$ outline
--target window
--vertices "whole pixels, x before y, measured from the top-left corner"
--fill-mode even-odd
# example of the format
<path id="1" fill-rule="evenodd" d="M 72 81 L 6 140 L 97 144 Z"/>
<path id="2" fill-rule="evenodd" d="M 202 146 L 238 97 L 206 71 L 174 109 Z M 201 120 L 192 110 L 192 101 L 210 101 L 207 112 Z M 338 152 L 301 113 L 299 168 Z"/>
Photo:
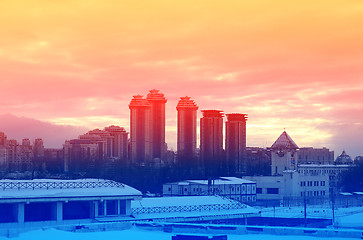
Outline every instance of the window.
<path id="1" fill-rule="evenodd" d="M 325 186 L 325 181 L 321 181 L 320 184 L 321 186 Z"/>
<path id="2" fill-rule="evenodd" d="M 98 201 L 98 215 L 100 216 L 104 216 L 105 212 L 104 214 L 104 201 L 100 201 L 99 203 Z"/>
<path id="3" fill-rule="evenodd" d="M 262 188 L 256 188 L 256 193 L 258 194 L 262 194 Z"/>
<path id="4" fill-rule="evenodd" d="M 91 213 L 90 202 L 88 201 L 69 201 L 68 203 L 64 203 L 63 206 L 63 218 L 64 220 L 83 219 L 89 218 L 91 217 Z"/>
<path id="5" fill-rule="evenodd" d="M 278 194 L 279 193 L 279 189 L 277 188 L 267 188 L 267 194 Z"/>
<path id="6" fill-rule="evenodd" d="M 106 203 L 106 211 L 107 215 L 117 215 L 118 209 L 118 205 L 117 200 L 107 200 Z"/>
<path id="7" fill-rule="evenodd" d="M 171 190 L 170 186 L 168 189 L 169 193 Z"/>

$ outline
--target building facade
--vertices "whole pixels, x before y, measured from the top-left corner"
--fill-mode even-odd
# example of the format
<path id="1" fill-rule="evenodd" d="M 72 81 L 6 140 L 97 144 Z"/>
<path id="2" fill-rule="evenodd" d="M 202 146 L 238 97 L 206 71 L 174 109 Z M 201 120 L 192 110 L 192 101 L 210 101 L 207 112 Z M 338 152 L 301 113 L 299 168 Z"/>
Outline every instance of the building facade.
<path id="1" fill-rule="evenodd" d="M 165 131 L 165 105 L 167 100 L 164 96 L 158 89 L 153 89 L 149 91 L 146 99 L 150 103 L 151 107 L 151 131 L 152 159 L 157 162 L 161 162 L 164 157 L 166 152 Z"/>
<path id="2" fill-rule="evenodd" d="M 206 177 L 215 177 L 219 175 L 222 167 L 225 165 L 225 162 L 223 154 L 223 112 L 218 110 L 202 110 L 203 116 L 200 120 L 200 153 L 201 161 L 205 169 Z"/>
<path id="3" fill-rule="evenodd" d="M 299 148 L 298 153 L 298 164 L 333 164 L 334 162 L 334 151 L 331 151 L 327 148 L 318 148 L 307 147 L 303 148 Z"/>
<path id="4" fill-rule="evenodd" d="M 246 179 L 256 182 L 256 188 L 257 200 L 268 205 L 278 205 L 282 204 L 287 205 L 297 204 L 298 205 L 303 203 L 304 199 L 308 199 L 312 202 L 314 198 L 323 201 L 329 199 L 329 175 L 323 175 L 303 174 L 296 170 L 285 170 L 282 174 L 273 176 L 245 176 Z"/>
<path id="5" fill-rule="evenodd" d="M 281 175 L 284 171 L 289 170 L 295 170 L 297 169 L 297 165 L 298 153 L 297 154 L 298 147 L 294 141 L 292 139 L 287 133 L 285 130 L 274 143 L 271 147 L 271 175 Z"/>
<path id="6" fill-rule="evenodd" d="M 197 113 L 198 107 L 194 101 L 190 97 L 186 96 L 187 97 L 181 97 L 176 107 L 177 111 L 177 152 L 178 160 L 181 165 L 186 166 L 192 165 L 195 161 L 197 150 Z"/>
<path id="7" fill-rule="evenodd" d="M 221 177 L 212 181 L 204 180 L 188 180 L 180 182 L 170 183 L 163 184 L 163 196 L 189 196 L 212 195 L 217 195 L 225 197 L 236 200 L 242 202 L 256 202 L 256 183 L 252 181 L 244 179 L 233 177 Z"/>
<path id="8" fill-rule="evenodd" d="M 227 120 L 225 124 L 226 126 L 225 142 L 225 146 L 226 160 L 228 168 L 230 174 L 233 174 L 237 172 L 246 173 L 247 168 L 246 157 L 246 126 L 247 114 L 239 114 L 236 113 L 232 114 L 226 114 Z"/>
<path id="9" fill-rule="evenodd" d="M 151 104 L 141 95 L 135 95 L 131 101 L 129 105 L 130 113 L 130 158 L 132 164 L 142 166 L 149 165 L 153 156 L 152 151 L 153 147 L 152 142 L 152 134 L 151 130 L 152 126 L 151 121 Z"/>
<path id="10" fill-rule="evenodd" d="M 119 159 L 120 160 L 124 162 L 126 162 L 128 158 L 128 134 L 125 129 L 125 128 L 118 126 L 111 125 L 111 126 L 105 128 L 104 130 L 108 132 L 112 138 L 111 144 L 112 146 L 112 150 L 110 153 L 110 157 Z"/>

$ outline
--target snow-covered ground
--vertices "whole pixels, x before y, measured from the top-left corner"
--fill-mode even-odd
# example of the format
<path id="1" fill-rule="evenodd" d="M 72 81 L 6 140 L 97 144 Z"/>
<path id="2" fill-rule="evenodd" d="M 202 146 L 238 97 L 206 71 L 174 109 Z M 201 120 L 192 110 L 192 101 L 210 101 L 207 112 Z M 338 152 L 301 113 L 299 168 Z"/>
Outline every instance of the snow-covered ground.
<path id="1" fill-rule="evenodd" d="M 347 208 L 341 208 L 335 209 L 335 225 L 338 227 L 346 227 L 363 228 L 363 207 L 351 207 Z M 277 207 L 275 208 L 261 208 L 261 217 L 270 217 L 295 218 L 304 218 L 304 207 Z M 332 219 L 333 213 L 331 208 L 324 206 L 307 206 L 307 218 L 323 218 Z"/>
<path id="2" fill-rule="evenodd" d="M 20 234 L 18 237 L 11 239 L 18 240 L 44 240 L 42 239 L 63 240 L 65 239 L 70 240 L 97 240 L 101 239 L 114 240 L 121 240 L 119 239 L 128 240 L 171 240 L 171 237 L 177 234 L 171 233 L 167 233 L 156 231 L 145 231 L 133 228 L 134 229 L 119 231 L 89 232 L 70 232 L 62 231 L 54 229 L 40 230 L 33 231 Z M 289 236 L 258 234 L 249 234 L 245 235 L 228 235 L 228 240 L 288 240 L 293 238 L 295 240 L 315 240 L 322 239 L 337 240 L 340 238 L 322 238 L 306 236 Z M 4 237 L 0 237 L 0 240 L 10 240 Z M 343 238 L 348 240 L 353 238 Z"/>

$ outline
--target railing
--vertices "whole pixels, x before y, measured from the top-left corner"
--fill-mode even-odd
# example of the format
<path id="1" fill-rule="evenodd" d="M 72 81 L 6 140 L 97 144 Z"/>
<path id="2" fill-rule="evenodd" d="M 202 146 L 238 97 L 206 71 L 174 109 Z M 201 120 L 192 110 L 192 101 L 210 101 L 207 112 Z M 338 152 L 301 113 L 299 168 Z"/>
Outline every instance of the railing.
<path id="1" fill-rule="evenodd" d="M 158 207 L 149 207 L 133 208 L 132 210 L 132 214 L 141 214 L 160 213 L 181 212 L 205 211 L 215 210 L 219 210 L 219 211 L 223 210 L 238 209 L 242 209 L 247 207 L 246 205 L 237 203 L 233 203 L 235 204 L 220 204 L 202 205 L 180 206 Z"/>
<path id="2" fill-rule="evenodd" d="M 9 189 L 19 189 L 17 190 L 24 189 L 59 189 L 72 189 L 91 188 L 112 187 L 125 188 L 124 184 L 112 181 L 99 181 L 95 182 L 79 181 L 68 181 L 64 182 L 60 181 L 54 182 L 36 182 L 26 181 L 23 181 L 19 182 L 0 182 L 0 189 L 4 190 Z"/>

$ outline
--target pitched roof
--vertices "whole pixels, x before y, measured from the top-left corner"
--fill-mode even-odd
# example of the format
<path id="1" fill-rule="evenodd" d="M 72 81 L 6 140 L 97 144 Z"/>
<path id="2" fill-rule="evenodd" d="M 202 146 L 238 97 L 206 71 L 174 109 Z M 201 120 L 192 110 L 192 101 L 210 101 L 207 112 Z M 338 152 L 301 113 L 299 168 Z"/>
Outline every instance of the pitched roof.
<path id="1" fill-rule="evenodd" d="M 271 147 L 273 149 L 298 149 L 299 147 L 297 145 L 288 134 L 287 134 L 285 130 L 274 143 Z"/>

